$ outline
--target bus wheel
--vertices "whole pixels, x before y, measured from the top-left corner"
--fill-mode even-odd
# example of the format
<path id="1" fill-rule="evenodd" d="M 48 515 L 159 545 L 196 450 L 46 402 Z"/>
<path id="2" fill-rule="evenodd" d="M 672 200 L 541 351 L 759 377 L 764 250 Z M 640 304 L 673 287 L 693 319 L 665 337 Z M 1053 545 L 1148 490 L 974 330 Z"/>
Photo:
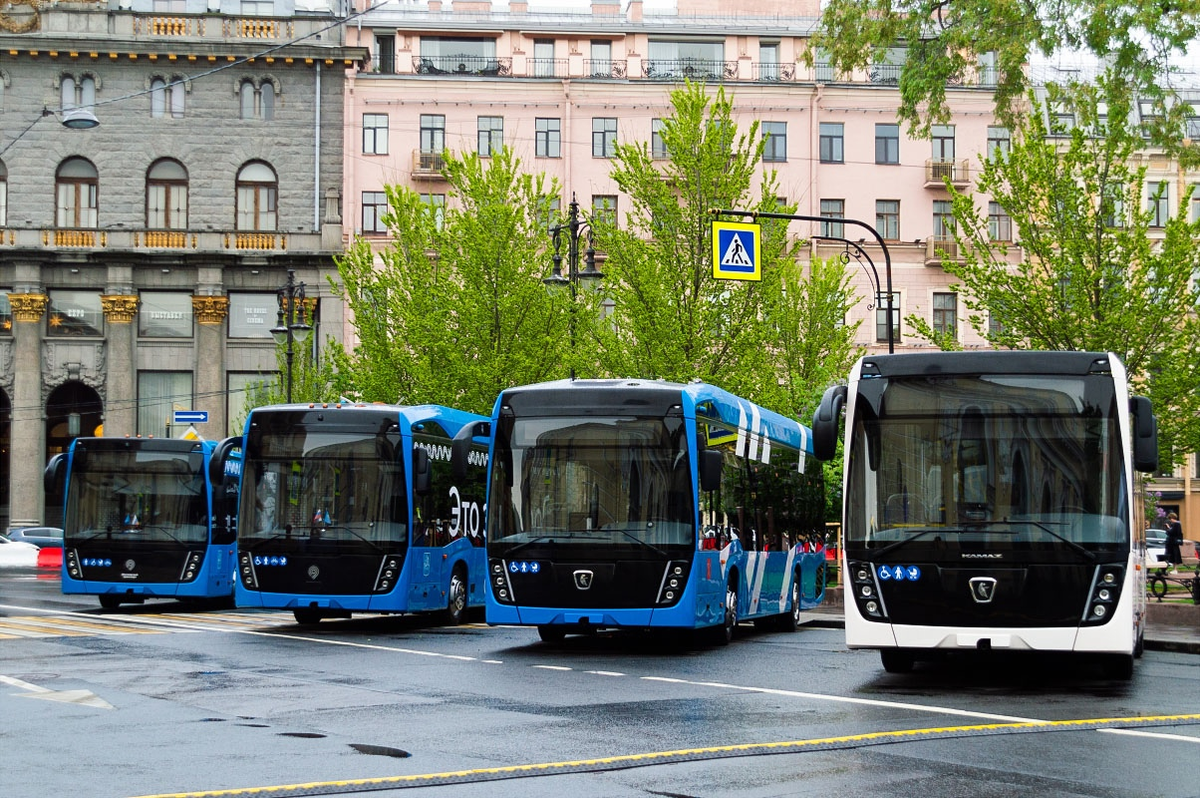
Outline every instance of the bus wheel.
<path id="1" fill-rule="evenodd" d="M 467 582 L 462 568 L 458 567 L 453 571 L 448 588 L 448 604 L 444 614 L 445 625 L 459 625 L 463 622 L 467 606 Z"/>
<path id="2" fill-rule="evenodd" d="M 800 622 L 801 610 L 801 575 L 798 570 L 793 576 L 793 582 L 791 592 L 791 607 L 790 611 L 780 616 L 780 631 L 787 632 L 792 632 L 796 631 Z"/>
<path id="3" fill-rule="evenodd" d="M 313 626 L 318 625 L 322 618 L 322 614 L 319 610 L 311 608 L 296 608 L 293 613 L 297 623 L 306 626 Z"/>
<path id="4" fill-rule="evenodd" d="M 915 663 L 915 657 L 911 651 L 904 649 L 881 649 L 880 654 L 882 666 L 886 672 L 896 674 L 903 674 L 911 672 Z"/>
<path id="5" fill-rule="evenodd" d="M 109 609 L 109 610 L 118 608 L 121 602 L 118 596 L 114 594 L 101 594 L 99 597 L 99 604 L 104 609 Z"/>
<path id="6" fill-rule="evenodd" d="M 738 600 L 736 583 L 731 580 L 727 586 L 724 611 L 724 617 L 717 641 L 721 645 L 727 645 L 732 641 L 737 624 L 738 610 Z"/>
<path id="7" fill-rule="evenodd" d="M 1117 654 L 1106 656 L 1102 662 L 1102 671 L 1107 678 L 1120 681 L 1127 681 L 1132 678 L 1134 669 L 1134 654 Z"/>
<path id="8" fill-rule="evenodd" d="M 539 625 L 537 628 L 540 639 L 545 642 L 550 643 L 559 643 L 563 641 L 566 635 L 566 631 L 561 626 L 551 625 Z"/>

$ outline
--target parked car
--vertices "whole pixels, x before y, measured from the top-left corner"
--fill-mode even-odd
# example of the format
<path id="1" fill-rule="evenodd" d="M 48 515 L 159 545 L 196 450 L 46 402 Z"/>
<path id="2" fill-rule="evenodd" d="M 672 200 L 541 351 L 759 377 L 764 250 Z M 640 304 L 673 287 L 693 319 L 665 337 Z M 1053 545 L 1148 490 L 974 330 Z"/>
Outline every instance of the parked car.
<path id="1" fill-rule="evenodd" d="M 1166 564 L 1165 560 L 1166 534 L 1165 530 L 1159 529 L 1146 529 L 1146 563 L 1147 567 L 1164 567 Z"/>
<path id="2" fill-rule="evenodd" d="M 8 532 L 9 541 L 30 543 L 39 547 L 63 547 L 63 529 L 55 527 L 20 527 L 18 528 L 10 528 Z"/>
<path id="3" fill-rule="evenodd" d="M 12 541 L 0 534 L 0 567 L 30 567 L 36 565 L 39 551 L 38 547 L 30 543 Z"/>

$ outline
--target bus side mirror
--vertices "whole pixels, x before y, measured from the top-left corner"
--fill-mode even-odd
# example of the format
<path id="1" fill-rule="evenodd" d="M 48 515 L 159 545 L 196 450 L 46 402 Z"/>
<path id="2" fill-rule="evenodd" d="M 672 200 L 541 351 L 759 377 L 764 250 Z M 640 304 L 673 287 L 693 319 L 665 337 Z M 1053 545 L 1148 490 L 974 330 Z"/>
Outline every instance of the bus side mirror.
<path id="1" fill-rule="evenodd" d="M 463 426 L 455 436 L 451 446 L 451 465 L 453 477 L 456 483 L 461 483 L 466 479 L 468 470 L 468 462 L 474 437 L 481 437 L 490 438 L 491 432 L 491 421 L 477 421 Z"/>
<path id="2" fill-rule="evenodd" d="M 219 442 L 210 455 L 208 466 L 209 471 L 208 475 L 210 484 L 215 488 L 223 485 L 227 476 L 240 480 L 241 448 L 242 440 L 240 436 L 226 438 Z M 237 465 L 231 467 L 226 464 L 236 461 Z M 238 449 L 235 455 L 234 449 Z"/>
<path id="3" fill-rule="evenodd" d="M 704 449 L 700 451 L 699 473 L 700 491 L 710 492 L 720 488 L 723 465 L 723 454 L 718 450 Z"/>
<path id="4" fill-rule="evenodd" d="M 44 491 L 47 496 L 54 496 L 61 495 L 65 482 L 66 460 L 66 453 L 58 453 L 51 458 L 44 472 L 43 478 L 44 482 Z"/>
<path id="5" fill-rule="evenodd" d="M 414 494 L 423 495 L 429 492 L 431 487 L 431 474 L 429 454 L 424 447 L 414 447 L 412 451 L 413 473 L 412 483 Z"/>
<path id="6" fill-rule="evenodd" d="M 1157 435 L 1157 424 L 1150 401 L 1147 397 L 1135 396 L 1130 398 L 1130 408 L 1133 421 L 1133 456 L 1135 469 L 1144 472 L 1153 472 L 1157 470 L 1159 457 Z"/>
<path id="7" fill-rule="evenodd" d="M 814 456 L 821 461 L 832 460 L 836 452 L 841 413 L 844 407 L 848 391 L 846 386 L 840 385 L 831 387 L 826 390 L 814 415 L 812 426 Z"/>

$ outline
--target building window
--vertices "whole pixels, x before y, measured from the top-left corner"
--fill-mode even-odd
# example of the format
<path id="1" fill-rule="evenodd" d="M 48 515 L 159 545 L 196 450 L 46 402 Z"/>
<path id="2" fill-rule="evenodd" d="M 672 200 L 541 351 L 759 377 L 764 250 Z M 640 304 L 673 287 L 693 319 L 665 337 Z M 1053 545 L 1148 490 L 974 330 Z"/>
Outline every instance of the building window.
<path id="1" fill-rule="evenodd" d="M 761 124 L 764 139 L 763 162 L 787 162 L 787 122 L 778 122 L 766 121 Z"/>
<path id="2" fill-rule="evenodd" d="M 268 79 L 264 79 L 257 85 L 254 80 L 246 79 L 239 84 L 240 108 L 240 115 L 242 119 L 247 120 L 256 119 L 264 121 L 270 121 L 274 119 L 275 96 L 275 85 Z"/>
<path id="3" fill-rule="evenodd" d="M 879 292 L 876 297 L 876 340 L 883 342 L 888 341 L 888 294 Z M 891 323 L 892 331 L 892 343 L 900 342 L 900 295 L 897 291 L 891 294 L 892 306 Z"/>
<path id="4" fill-rule="evenodd" d="M 371 192 L 363 191 L 362 196 L 362 222 L 361 229 L 363 234 L 381 234 L 387 232 L 387 228 L 383 220 L 383 216 L 389 208 L 386 192 Z"/>
<path id="5" fill-rule="evenodd" d="M 60 228 L 97 228 L 98 206 L 98 173 L 92 162 L 80 157 L 73 157 L 61 162 L 56 177 L 56 226 Z"/>
<path id="6" fill-rule="evenodd" d="M 875 128 L 875 163 L 880 164 L 899 164 L 899 125 L 890 123 L 876 123 Z"/>
<path id="7" fill-rule="evenodd" d="M 593 157 L 600 158 L 611 158 L 615 156 L 615 152 L 617 129 L 617 119 L 596 117 L 593 121 L 592 145 Z"/>
<path id="8" fill-rule="evenodd" d="M 7 288 L 0 288 L 0 336 L 11 336 L 13 323 L 11 305 L 8 296 L 11 290 Z"/>
<path id="9" fill-rule="evenodd" d="M 152 9 L 155 14 L 179 14 L 186 13 L 186 0 L 153 0 Z"/>
<path id="10" fill-rule="evenodd" d="M 585 70 L 586 74 L 602 77 L 609 77 L 613 76 L 612 42 L 607 40 L 592 40 L 590 44 L 590 64 Z"/>
<path id="11" fill-rule="evenodd" d="M 668 149 L 663 139 L 662 134 L 665 124 L 664 120 L 660 118 L 655 118 L 651 120 L 651 156 L 653 160 L 665 160 L 670 157 Z"/>
<path id="12" fill-rule="evenodd" d="M 996 86 L 999 78 L 998 55 L 996 51 L 979 52 L 977 65 L 979 81 L 979 85 L 984 86 Z"/>
<path id="13" fill-rule="evenodd" d="M 147 338 L 190 338 L 193 334 L 193 312 L 192 297 L 190 293 L 181 292 L 141 291 L 140 296 L 140 305 L 137 315 L 139 336 Z"/>
<path id="14" fill-rule="evenodd" d="M 956 293 L 933 293 L 933 309 L 932 326 L 935 331 L 955 338 L 957 334 L 957 316 Z"/>
<path id="15" fill-rule="evenodd" d="M 186 168 L 180 163 L 172 159 L 162 159 L 153 163 L 147 173 L 146 182 L 146 225 L 147 229 L 170 230 L 185 230 L 188 225 L 188 174 Z"/>
<path id="16" fill-rule="evenodd" d="M 535 118 L 535 156 L 545 158 L 561 158 L 561 118 Z"/>
<path id="17" fill-rule="evenodd" d="M 226 417 L 228 425 L 226 435 L 240 437 L 244 434 L 249 405 L 249 397 L 251 392 L 277 380 L 277 374 L 273 372 L 265 374 L 260 372 L 227 372 Z"/>
<path id="18" fill-rule="evenodd" d="M 53 337 L 102 337 L 104 333 L 104 320 L 99 292 L 93 291 L 56 289 L 49 291 L 49 305 L 47 315 L 47 335 Z"/>
<path id="19" fill-rule="evenodd" d="M 555 44 L 554 40 L 536 39 L 534 43 L 534 55 L 531 65 L 531 74 L 535 77 L 554 77 L 556 72 L 554 58 Z"/>
<path id="20" fill-rule="evenodd" d="M 363 154 L 369 154 L 384 155 L 388 154 L 389 134 L 389 118 L 387 114 L 363 114 Z"/>
<path id="21" fill-rule="evenodd" d="M 936 162 L 952 162 L 955 157 L 955 125 L 934 125 L 931 127 L 932 159 Z"/>
<path id="22" fill-rule="evenodd" d="M 1123 184 L 1117 183 L 1107 183 L 1101 189 L 1101 217 L 1105 225 L 1110 228 L 1123 228 L 1125 224 L 1125 213 L 1124 209 L 1125 199 L 1125 188 Z"/>
<path id="23" fill-rule="evenodd" d="M 900 202 L 896 200 L 876 200 L 876 214 L 875 229 L 885 241 L 899 241 L 899 224 Z"/>
<path id="24" fill-rule="evenodd" d="M 7 180 L 8 176 L 7 167 L 3 162 L 0 162 L 0 227 L 7 226 Z"/>
<path id="25" fill-rule="evenodd" d="M 763 80 L 780 80 L 779 42 L 760 42 L 758 79 Z"/>
<path id="26" fill-rule="evenodd" d="M 421 153 L 441 154 L 445 149 L 445 115 L 423 114 L 420 117 L 420 149 Z"/>
<path id="27" fill-rule="evenodd" d="M 616 225 L 617 221 L 617 195 L 593 195 L 592 200 L 592 220 L 599 224 Z"/>
<path id="28" fill-rule="evenodd" d="M 1194 224 L 1200 221 L 1200 185 L 1192 185 L 1190 191 L 1190 221 Z M 3 194 L 4 184 L 0 181 L 0 214 L 3 214 L 3 208 L 6 204 L 3 200 Z M 4 220 L 6 213 L 0 217 L 0 225 L 4 224 Z M 4 172 L 3 164 L 0 164 L 0 172 Z M 1200 463 L 1200 455 L 1196 460 Z M 4 176 L 6 180 L 6 171 Z"/>
<path id="29" fill-rule="evenodd" d="M 263 162 L 253 162 L 243 167 L 238 173 L 236 187 L 236 229 L 240 231 L 274 231 L 277 227 L 277 207 L 278 185 L 274 170 Z"/>
<path id="30" fill-rule="evenodd" d="M 820 204 L 820 216 L 825 217 L 845 218 L 845 199 L 821 199 Z M 827 237 L 844 238 L 844 223 L 840 221 L 832 222 L 822 221 L 821 226 L 821 235 Z"/>
<path id="31" fill-rule="evenodd" d="M 952 202 L 947 200 L 934 200 L 933 205 L 933 234 L 936 239 L 948 240 L 953 238 L 955 226 L 952 208 Z"/>
<path id="32" fill-rule="evenodd" d="M 185 85 L 182 79 L 176 78 L 169 82 L 164 77 L 156 77 L 151 80 L 150 87 L 151 117 L 156 118 L 163 118 L 169 113 L 172 118 L 182 118 L 184 114 Z"/>
<path id="33" fill-rule="evenodd" d="M 988 227 L 990 240 L 1001 242 L 1012 242 L 1012 219 L 998 202 L 990 201 L 989 206 Z"/>
<path id="34" fill-rule="evenodd" d="M 1011 150 L 1011 135 L 1007 127 L 999 126 L 988 126 L 987 133 L 987 158 L 991 160 L 998 158 L 1006 158 Z"/>
<path id="35" fill-rule="evenodd" d="M 1155 181 L 1147 184 L 1147 210 L 1150 216 L 1149 226 L 1153 228 L 1161 228 L 1165 227 L 1169 218 L 1169 196 L 1168 183 L 1164 181 Z"/>
<path id="36" fill-rule="evenodd" d="M 175 408 L 191 408 L 194 402 L 193 391 L 193 376 L 192 372 L 139 371 L 137 381 L 138 400 L 137 433 L 141 435 L 164 435 L 171 437 L 178 435 L 180 430 L 172 430 L 170 426 Z"/>
<path id="37" fill-rule="evenodd" d="M 96 88 L 95 79 L 91 76 L 83 76 L 78 79 L 74 76 L 66 75 L 61 78 L 61 107 L 64 112 L 79 109 L 92 111 L 95 102 Z"/>
<path id="38" fill-rule="evenodd" d="M 375 34 L 376 61 L 377 71 L 383 74 L 395 74 L 395 35 L 381 35 Z"/>
<path id="39" fill-rule="evenodd" d="M 428 206 L 429 210 L 432 215 L 434 223 L 437 229 L 442 229 L 444 223 L 446 204 L 446 194 L 420 194 L 420 200 L 424 205 Z"/>
<path id="40" fill-rule="evenodd" d="M 503 147 L 503 117 L 497 116 L 479 116 L 477 125 L 478 139 L 478 154 L 482 157 L 491 157 L 500 153 Z"/>
<path id="41" fill-rule="evenodd" d="M 844 163 L 843 138 L 843 123 L 819 123 L 819 158 L 821 163 Z"/>
<path id="42" fill-rule="evenodd" d="M 228 337 L 238 339 L 260 339 L 273 337 L 270 330 L 277 323 L 278 295 L 274 293 L 245 293 L 231 292 L 229 296 Z"/>

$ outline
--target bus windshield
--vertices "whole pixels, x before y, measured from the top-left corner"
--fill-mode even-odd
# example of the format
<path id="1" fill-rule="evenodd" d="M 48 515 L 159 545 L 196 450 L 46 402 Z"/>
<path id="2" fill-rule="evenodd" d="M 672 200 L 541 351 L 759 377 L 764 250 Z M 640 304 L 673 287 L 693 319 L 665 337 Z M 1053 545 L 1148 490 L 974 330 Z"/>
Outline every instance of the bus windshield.
<path id="1" fill-rule="evenodd" d="M 655 551 L 664 546 L 694 545 L 695 505 L 691 472 L 691 459 L 682 417 L 650 418 L 589 416 L 585 417 L 502 418 L 496 433 L 488 514 L 489 545 L 494 553 L 503 554 L 522 544 L 546 542 L 632 547 Z"/>
<path id="2" fill-rule="evenodd" d="M 71 473 L 65 525 L 65 544 L 69 546 L 100 537 L 204 546 L 208 542 L 207 501 L 201 453 L 153 452 L 134 449 L 107 451 L 94 447 Z"/>
<path id="3" fill-rule="evenodd" d="M 243 477 L 239 538 L 246 545 L 287 540 L 317 541 L 354 550 L 362 548 L 374 549 L 386 543 L 389 549 L 407 542 L 407 499 L 397 435 L 307 429 L 297 423 L 286 432 L 250 438 L 249 466 Z"/>
<path id="4" fill-rule="evenodd" d="M 985 556 L 988 551 L 1090 557 L 1095 552 L 1127 552 L 1130 538 L 1121 440 L 1118 433 L 1116 396 L 1112 379 L 1106 375 L 1068 376 L 1017 375 L 937 376 L 862 379 L 850 434 L 849 493 L 862 499 L 847 506 L 846 548 L 882 552 L 902 547 L 906 558 L 917 555 Z"/>

